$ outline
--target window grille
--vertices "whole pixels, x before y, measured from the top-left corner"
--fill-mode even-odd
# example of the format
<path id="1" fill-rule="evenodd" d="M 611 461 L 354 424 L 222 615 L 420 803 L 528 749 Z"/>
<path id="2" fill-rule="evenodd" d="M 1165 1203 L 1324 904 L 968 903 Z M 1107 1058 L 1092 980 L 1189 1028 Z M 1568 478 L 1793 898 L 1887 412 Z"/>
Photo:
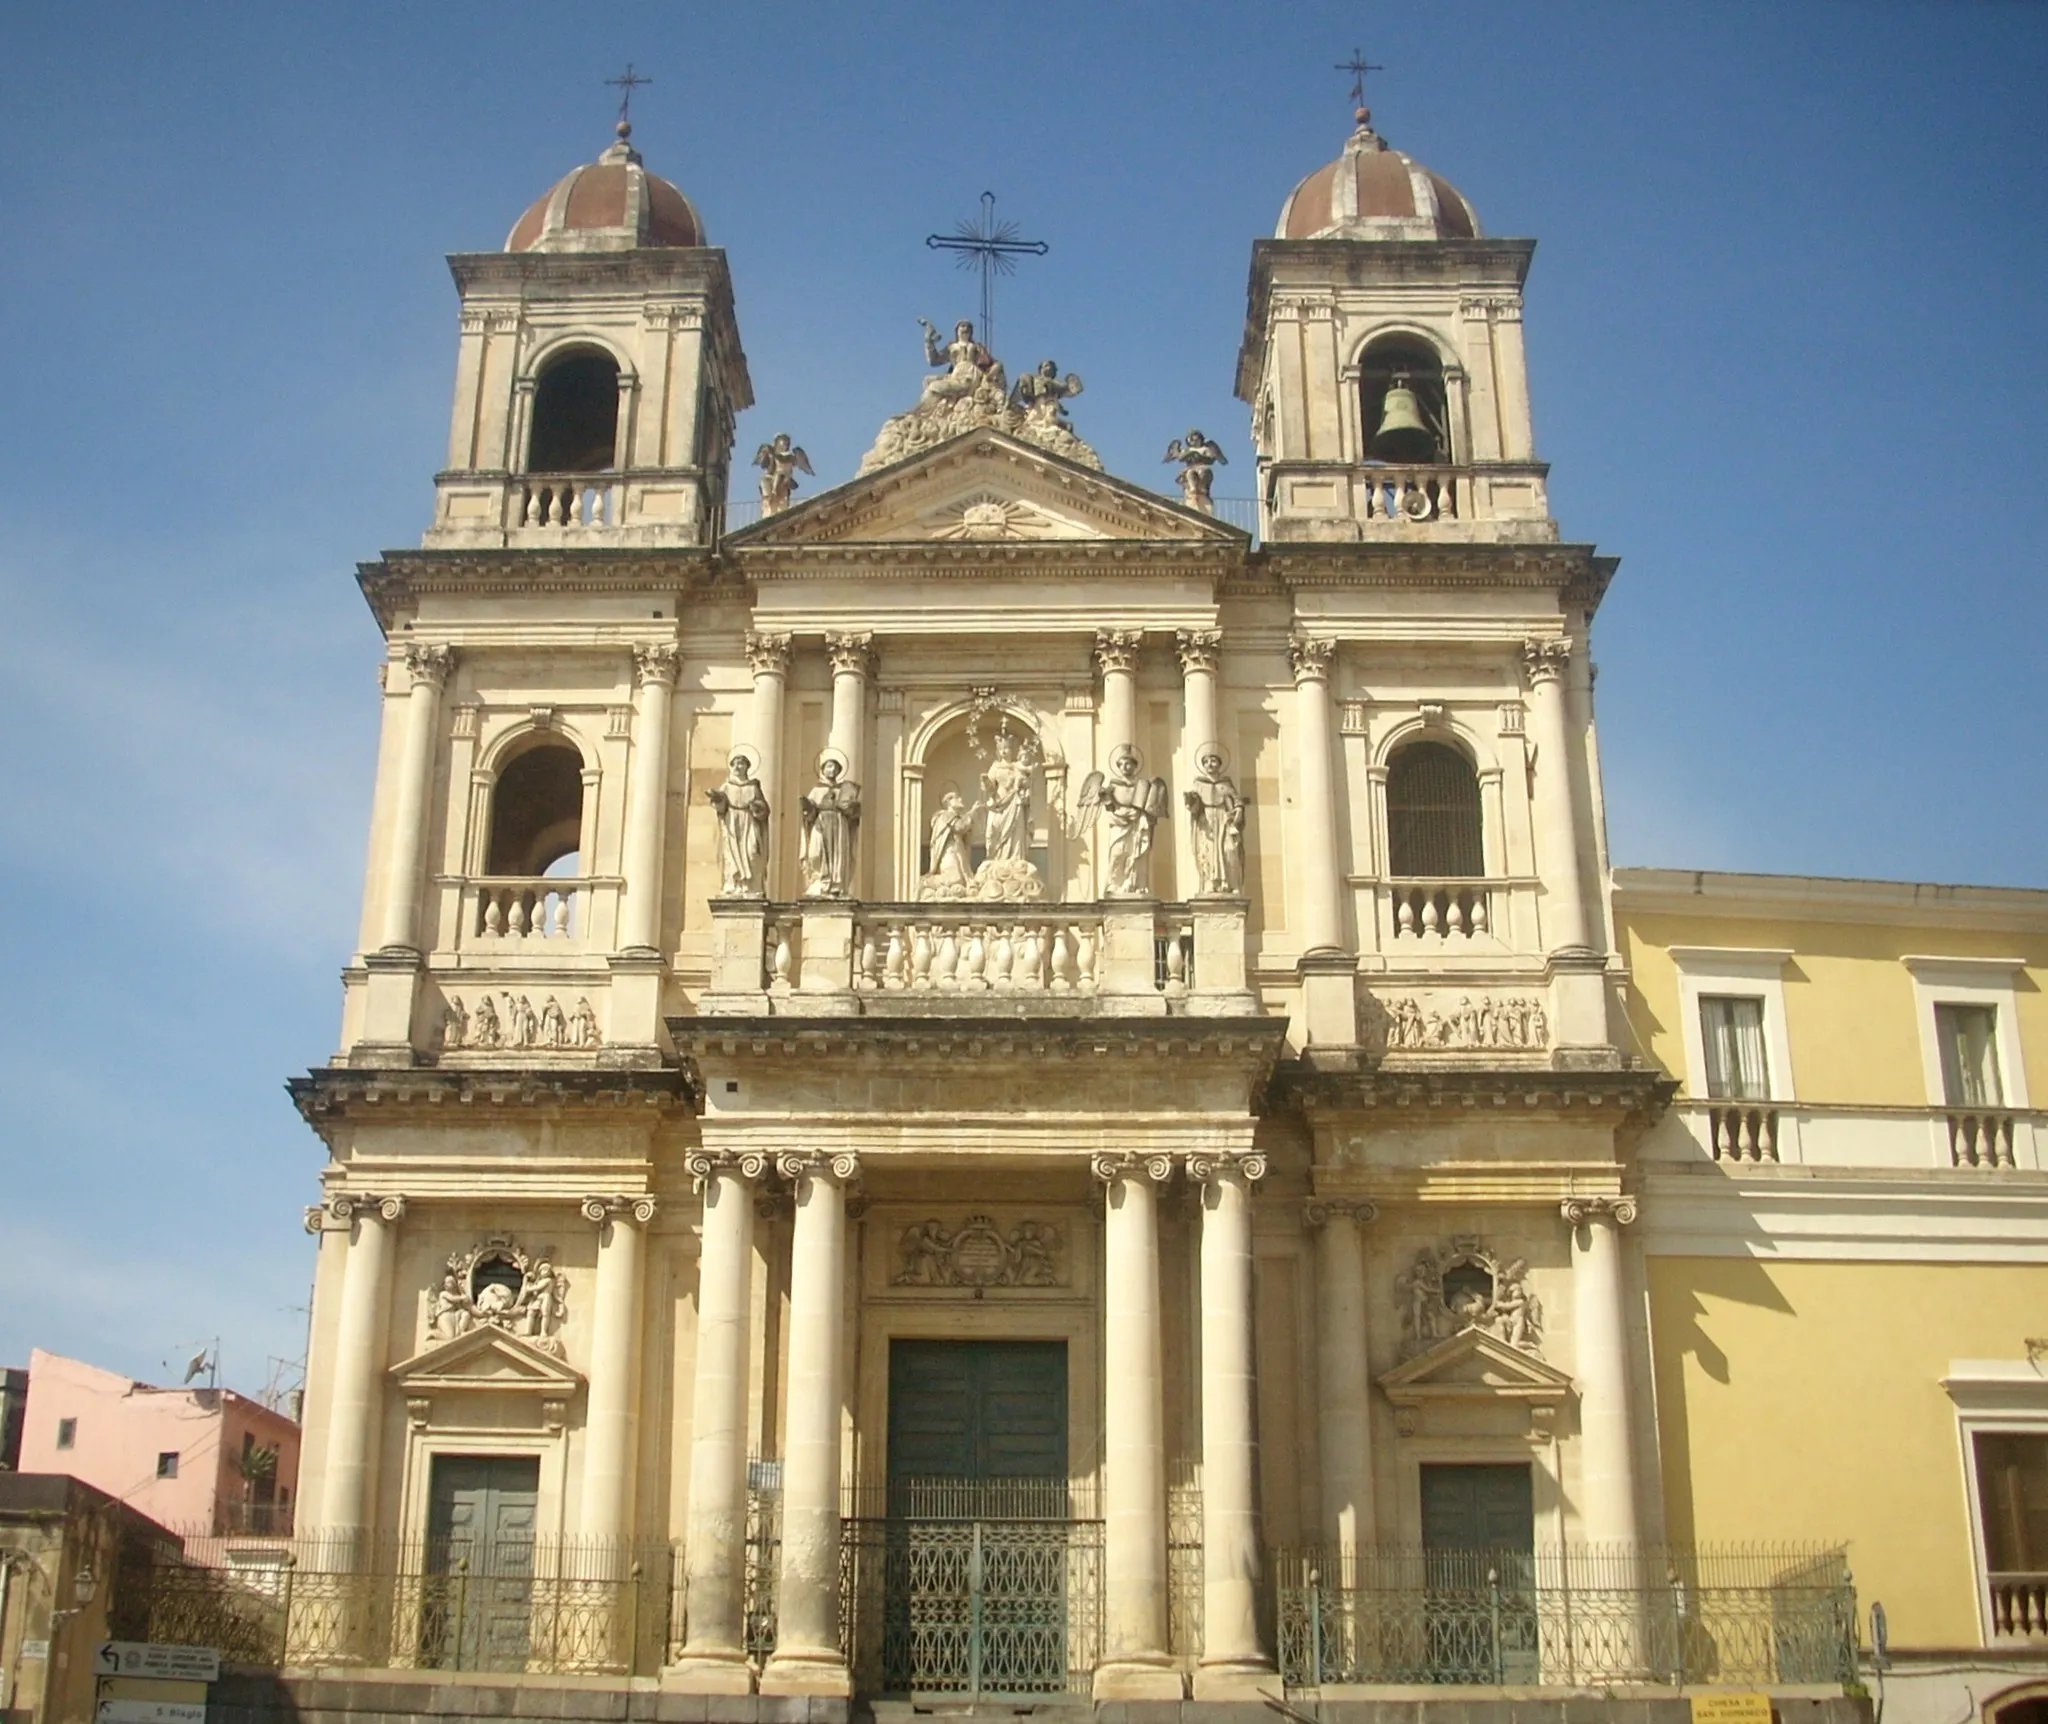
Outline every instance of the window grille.
<path id="1" fill-rule="evenodd" d="M 1937 1002 L 1934 1009 L 1946 1103 L 1954 1107 L 1998 1107 L 2003 1105 L 2002 1086 L 1996 1051 L 1996 1007 Z"/>
<path id="2" fill-rule="evenodd" d="M 1387 786 L 1389 873 L 1396 877 L 1481 877 L 1484 873 L 1483 827 L 1478 779 L 1471 762 L 1453 746 L 1427 741 L 1411 744 L 1394 756 L 1389 768 Z"/>
<path id="3" fill-rule="evenodd" d="M 1716 1100 L 1769 1100 L 1770 1089 L 1764 1037 L 1763 1000 L 1757 997 L 1703 996 L 1700 1005 L 1708 1098 Z"/>

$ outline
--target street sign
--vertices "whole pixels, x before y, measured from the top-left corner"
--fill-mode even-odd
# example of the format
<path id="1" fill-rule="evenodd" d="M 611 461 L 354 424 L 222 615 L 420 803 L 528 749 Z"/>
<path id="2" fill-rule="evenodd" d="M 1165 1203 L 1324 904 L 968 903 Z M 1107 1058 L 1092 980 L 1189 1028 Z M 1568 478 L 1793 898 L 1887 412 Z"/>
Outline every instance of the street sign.
<path id="1" fill-rule="evenodd" d="M 1690 1695 L 1690 1712 L 1692 1724 L 1772 1724 L 1772 1707 L 1768 1694 L 1748 1692 L 1709 1692 Z"/>
<path id="2" fill-rule="evenodd" d="M 97 1724 L 206 1724 L 207 1707 L 204 1701 L 194 1703 L 156 1700 L 110 1699 L 99 1702 L 96 1715 Z"/>
<path id="3" fill-rule="evenodd" d="M 100 1644 L 95 1657 L 95 1673 L 102 1676 L 127 1676 L 213 1683 L 219 1678 L 220 1654 L 215 1648 L 113 1641 Z"/>

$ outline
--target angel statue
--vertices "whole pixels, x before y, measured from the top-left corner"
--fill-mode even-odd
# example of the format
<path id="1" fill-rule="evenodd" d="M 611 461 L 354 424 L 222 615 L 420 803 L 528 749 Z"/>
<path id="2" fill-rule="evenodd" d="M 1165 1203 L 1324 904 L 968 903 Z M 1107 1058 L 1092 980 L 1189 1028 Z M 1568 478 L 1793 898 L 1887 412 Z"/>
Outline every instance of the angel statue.
<path id="1" fill-rule="evenodd" d="M 796 485 L 795 474 L 800 471 L 809 476 L 814 472 L 803 449 L 795 445 L 789 433 L 783 431 L 759 447 L 752 463 L 763 471 L 759 484 L 762 514 L 766 516 L 790 507 Z"/>
<path id="2" fill-rule="evenodd" d="M 1019 377 L 1011 393 L 1011 401 L 1025 413 L 1025 430 L 1071 429 L 1064 410 L 1064 401 L 1083 393 L 1083 381 L 1071 371 L 1062 380 L 1055 360 L 1045 359 L 1036 369 Z"/>
<path id="3" fill-rule="evenodd" d="M 827 748 L 819 757 L 819 781 L 802 800 L 801 813 L 804 835 L 802 862 L 806 897 L 846 897 L 851 889 L 855 840 L 860 814 L 860 786 L 844 777 L 846 760 L 837 748 Z"/>
<path id="4" fill-rule="evenodd" d="M 722 889 L 724 896 L 758 896 L 762 895 L 769 807 L 763 785 L 753 774 L 756 762 L 751 752 L 743 748 L 732 751 L 726 781 L 706 792 L 720 825 Z"/>
<path id="5" fill-rule="evenodd" d="M 1176 438 L 1169 445 L 1163 460 L 1182 464 L 1178 480 L 1186 507 L 1205 514 L 1214 514 L 1212 491 L 1214 465 L 1227 463 L 1227 458 L 1219 445 L 1198 429 L 1190 429 L 1184 439 Z"/>
<path id="6" fill-rule="evenodd" d="M 1231 778 L 1225 774 L 1223 753 L 1210 743 L 1198 750 L 1196 786 L 1184 792 L 1183 800 L 1190 816 L 1193 856 L 1202 895 L 1236 895 L 1243 891 L 1245 802 Z"/>
<path id="7" fill-rule="evenodd" d="M 1111 828 L 1105 867 L 1105 896 L 1132 897 L 1149 895 L 1149 856 L 1156 825 L 1168 812 L 1170 791 L 1163 777 L 1140 780 L 1140 759 L 1135 748 L 1122 744 L 1111 756 L 1109 773 L 1091 772 L 1084 781 L 1079 799 L 1077 816 L 1070 835 L 1077 838 L 1099 818 L 1107 820 Z"/>

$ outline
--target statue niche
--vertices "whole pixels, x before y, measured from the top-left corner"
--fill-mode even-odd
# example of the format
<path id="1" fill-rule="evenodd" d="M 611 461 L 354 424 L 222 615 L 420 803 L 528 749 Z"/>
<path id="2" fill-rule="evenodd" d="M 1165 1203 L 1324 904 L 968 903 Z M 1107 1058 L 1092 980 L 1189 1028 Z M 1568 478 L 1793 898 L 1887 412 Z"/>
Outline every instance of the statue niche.
<path id="1" fill-rule="evenodd" d="M 1037 902 L 1045 897 L 1041 819 L 1046 800 L 1042 750 L 1032 727 L 990 699 L 979 698 L 962 725 L 948 730 L 925 756 L 926 828 L 917 897 L 920 901 L 995 902 Z"/>

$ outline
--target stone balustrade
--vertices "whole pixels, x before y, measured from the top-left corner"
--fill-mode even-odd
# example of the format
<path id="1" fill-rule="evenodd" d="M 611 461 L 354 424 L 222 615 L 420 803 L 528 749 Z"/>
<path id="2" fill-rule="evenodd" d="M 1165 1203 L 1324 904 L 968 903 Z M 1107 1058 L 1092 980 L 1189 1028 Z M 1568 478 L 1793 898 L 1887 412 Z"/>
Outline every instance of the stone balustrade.
<path id="1" fill-rule="evenodd" d="M 1941 1169 L 2000 1173 L 2038 1169 L 2048 1116 L 2037 1110 L 1959 1110 L 1946 1107 L 1680 1097 L 1645 1142 L 1642 1153 L 1646 1163 L 1707 1160 L 1739 1173 L 1743 1168 L 1799 1165 L 1927 1171 Z"/>
<path id="2" fill-rule="evenodd" d="M 627 546 L 704 543 L 716 529 L 715 512 L 703 509 L 703 476 L 692 469 L 636 469 L 576 474 L 451 471 L 438 475 L 435 519 L 425 538 L 429 548 L 599 543 Z"/>
<path id="3" fill-rule="evenodd" d="M 952 992 L 1044 992 L 1054 994 L 1086 994 L 1096 992 L 1102 933 L 1099 915 L 1068 916 L 1062 911 L 1007 907 L 995 914 L 924 909 L 908 914 L 868 911 L 857 918 L 853 987 L 858 991 L 897 990 Z"/>
<path id="4" fill-rule="evenodd" d="M 601 530 L 621 524 L 622 485 L 615 476 L 603 473 L 576 475 L 525 475 L 507 491 L 512 507 L 508 528 L 580 528 Z"/>
<path id="5" fill-rule="evenodd" d="M 1554 542 L 1558 533 L 1548 514 L 1547 467 L 1543 463 L 1423 464 L 1416 465 L 1368 463 L 1349 466 L 1281 459 L 1268 464 L 1261 510 L 1263 537 L 1276 540 L 1360 537 L 1377 540 L 1410 537 L 1461 542 L 1500 540 Z"/>
<path id="6" fill-rule="evenodd" d="M 2039 1642 L 2048 1639 L 2048 1573 L 1994 1573 L 1988 1576 L 1992 1635 L 1995 1640 Z"/>
<path id="7" fill-rule="evenodd" d="M 571 879 L 509 877 L 471 880 L 464 896 L 470 913 L 465 916 L 465 929 L 472 943 L 539 940 L 568 940 L 582 934 L 577 908 L 579 882 Z"/>
<path id="8" fill-rule="evenodd" d="M 1496 926 L 1493 894 L 1506 883 L 1470 878 L 1410 879 L 1388 882 L 1380 888 L 1382 935 L 1388 943 L 1465 941 L 1492 933 Z"/>
<path id="9" fill-rule="evenodd" d="M 2014 1168 L 2014 1114 L 2004 1110 L 1952 1110 L 1945 1113 L 1952 1164 L 1958 1167 L 1989 1168 Z"/>

